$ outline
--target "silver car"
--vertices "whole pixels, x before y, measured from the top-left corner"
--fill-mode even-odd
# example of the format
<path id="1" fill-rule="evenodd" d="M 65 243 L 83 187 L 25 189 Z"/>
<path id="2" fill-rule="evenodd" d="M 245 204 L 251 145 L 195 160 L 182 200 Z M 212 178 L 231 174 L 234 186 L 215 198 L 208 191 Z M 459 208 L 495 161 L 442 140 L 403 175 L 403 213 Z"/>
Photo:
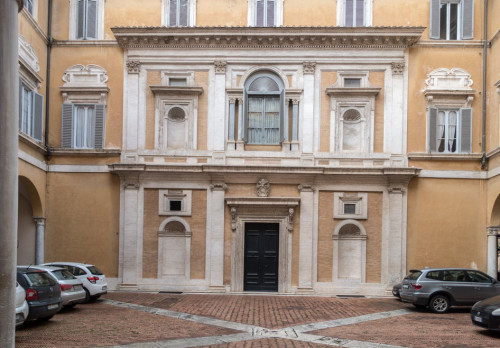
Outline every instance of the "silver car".
<path id="1" fill-rule="evenodd" d="M 472 305 L 478 301 L 494 296 L 500 295 L 500 283 L 486 274 L 480 271 L 471 269 L 447 268 L 441 268 L 427 269 L 410 270 L 409 274 L 403 279 L 400 295 L 402 301 L 411 303 L 417 307 L 424 307 L 428 306 L 431 311 L 435 313 L 446 313 L 452 305 Z"/>
<path id="2" fill-rule="evenodd" d="M 61 288 L 62 305 L 67 308 L 74 307 L 76 304 L 85 302 L 86 297 L 86 293 L 83 287 L 82 281 L 77 278 L 65 269 L 61 267 L 43 266 L 33 266 L 30 268 L 44 270 L 46 271 L 57 280 Z"/>

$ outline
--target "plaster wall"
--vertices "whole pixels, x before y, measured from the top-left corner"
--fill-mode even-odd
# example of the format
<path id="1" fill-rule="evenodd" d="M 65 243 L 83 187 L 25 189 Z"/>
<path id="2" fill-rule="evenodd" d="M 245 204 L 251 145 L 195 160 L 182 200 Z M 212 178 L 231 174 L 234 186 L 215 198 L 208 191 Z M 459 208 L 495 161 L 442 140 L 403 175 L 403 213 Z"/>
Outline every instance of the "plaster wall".
<path id="1" fill-rule="evenodd" d="M 407 269 L 426 267 L 468 267 L 486 270 L 486 247 L 487 243 L 485 222 L 487 213 L 485 196 L 486 192 L 486 185 L 482 180 L 433 179 L 418 179 L 411 180 L 408 191 L 407 258 Z"/>
<path id="2" fill-rule="evenodd" d="M 118 277 L 118 258 L 119 246 L 118 242 L 120 205 L 119 178 L 111 174 L 65 173 L 49 173 L 47 183 L 47 203 L 48 209 L 45 234 L 45 258 L 46 262 L 70 260 L 76 262 L 84 262 L 97 265 L 109 278 Z"/>

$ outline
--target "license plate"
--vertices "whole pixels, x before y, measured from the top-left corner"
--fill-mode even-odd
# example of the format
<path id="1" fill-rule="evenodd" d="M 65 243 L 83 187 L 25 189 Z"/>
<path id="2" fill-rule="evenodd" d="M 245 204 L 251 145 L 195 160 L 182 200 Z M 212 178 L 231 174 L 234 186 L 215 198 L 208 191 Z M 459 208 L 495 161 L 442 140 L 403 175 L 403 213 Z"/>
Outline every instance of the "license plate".
<path id="1" fill-rule="evenodd" d="M 79 291 L 82 290 L 82 286 L 80 285 L 76 285 L 73 287 L 75 291 Z"/>
<path id="2" fill-rule="evenodd" d="M 474 321 L 476 321 L 482 323 L 483 321 L 481 317 L 475 316 L 474 317 Z"/>
<path id="3" fill-rule="evenodd" d="M 103 286 L 102 289 L 104 291 L 108 290 L 107 289 L 107 286 Z"/>
<path id="4" fill-rule="evenodd" d="M 405 286 L 404 284 L 402 288 L 404 289 L 408 289 L 409 287 L 408 283 L 407 285 L 406 283 Z"/>
<path id="5" fill-rule="evenodd" d="M 58 308 L 60 306 L 57 304 L 51 304 L 53 305 L 48 305 L 48 310 L 50 310 Z"/>

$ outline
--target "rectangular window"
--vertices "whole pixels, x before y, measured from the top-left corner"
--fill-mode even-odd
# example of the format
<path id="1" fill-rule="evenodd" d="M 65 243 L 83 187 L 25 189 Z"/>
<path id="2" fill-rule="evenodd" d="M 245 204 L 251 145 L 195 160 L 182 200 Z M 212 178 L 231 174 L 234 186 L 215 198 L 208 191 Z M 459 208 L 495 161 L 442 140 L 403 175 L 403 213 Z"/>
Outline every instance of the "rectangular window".
<path id="1" fill-rule="evenodd" d="M 23 133 L 42 142 L 43 116 L 43 96 L 33 91 L 21 82 L 20 81 L 19 92 L 19 130 Z"/>
<path id="2" fill-rule="evenodd" d="M 365 14 L 365 0 L 345 0 L 345 7 L 344 5 L 345 12 L 344 25 L 348 27 L 356 27 L 365 26 L 365 20 L 364 22 Z"/>
<path id="3" fill-rule="evenodd" d="M 67 148 L 84 149 L 103 148 L 104 128 L 104 105 L 96 104 L 85 105 L 63 104 L 62 127 L 62 147 Z"/>
<path id="4" fill-rule="evenodd" d="M 98 29 L 98 19 L 98 8 L 97 10 L 98 5 L 97 0 L 78 0 L 77 7 L 77 39 L 97 39 Z"/>
<path id="5" fill-rule="evenodd" d="M 429 108 L 429 148 L 430 152 L 445 153 L 470 153 L 472 144 L 472 109 L 445 109 Z"/>
<path id="6" fill-rule="evenodd" d="M 255 12 L 256 16 L 255 21 L 255 25 L 261 27 L 274 27 L 276 22 L 276 0 L 256 0 L 255 5 L 256 7 Z"/>
<path id="7" fill-rule="evenodd" d="M 361 86 L 361 78 L 344 78 L 344 87 L 351 88 L 360 88 Z"/>
<path id="8" fill-rule="evenodd" d="M 168 0 L 168 26 L 189 26 L 189 0 Z"/>
<path id="9" fill-rule="evenodd" d="M 248 104 L 248 144 L 280 144 L 280 97 L 250 97 Z"/>
<path id="10" fill-rule="evenodd" d="M 185 78 L 168 78 L 169 86 L 187 86 L 187 79 Z"/>
<path id="11" fill-rule="evenodd" d="M 24 6 L 27 10 L 29 13 L 33 15 L 34 7 L 33 1 L 35 0 L 24 0 Z"/>
<path id="12" fill-rule="evenodd" d="M 430 38 L 444 40 L 452 40 L 473 39 L 473 33 L 474 0 L 431 0 L 430 19 Z"/>

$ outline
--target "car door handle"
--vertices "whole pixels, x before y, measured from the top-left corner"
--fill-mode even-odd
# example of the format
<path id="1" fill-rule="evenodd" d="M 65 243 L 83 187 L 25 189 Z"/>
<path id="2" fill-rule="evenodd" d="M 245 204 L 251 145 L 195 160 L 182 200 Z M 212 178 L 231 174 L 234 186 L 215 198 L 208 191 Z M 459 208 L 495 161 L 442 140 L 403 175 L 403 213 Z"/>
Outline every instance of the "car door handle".
<path id="1" fill-rule="evenodd" d="M 451 287 L 445 287 L 446 289 L 451 290 L 453 288 Z"/>
<path id="2" fill-rule="evenodd" d="M 474 290 L 476 290 L 480 291 L 482 289 L 478 287 L 474 287 Z"/>

